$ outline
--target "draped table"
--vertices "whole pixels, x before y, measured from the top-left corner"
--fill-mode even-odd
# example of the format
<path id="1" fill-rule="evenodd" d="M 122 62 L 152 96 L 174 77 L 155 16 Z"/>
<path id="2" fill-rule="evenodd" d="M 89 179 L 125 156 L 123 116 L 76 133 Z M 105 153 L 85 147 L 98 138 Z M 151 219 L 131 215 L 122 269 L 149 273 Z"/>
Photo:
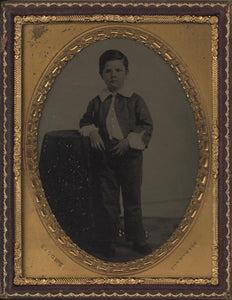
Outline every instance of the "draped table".
<path id="1" fill-rule="evenodd" d="M 88 137 L 82 137 L 77 130 L 63 130 L 61 131 L 54 131 L 46 133 L 44 137 L 40 155 L 39 169 L 42 183 L 46 197 L 52 211 L 60 225 L 70 238 L 80 246 L 84 247 L 88 247 L 88 243 L 91 239 L 91 235 L 94 227 L 93 208 L 94 188 L 94 177 L 91 165 L 90 152 L 90 142 Z"/>

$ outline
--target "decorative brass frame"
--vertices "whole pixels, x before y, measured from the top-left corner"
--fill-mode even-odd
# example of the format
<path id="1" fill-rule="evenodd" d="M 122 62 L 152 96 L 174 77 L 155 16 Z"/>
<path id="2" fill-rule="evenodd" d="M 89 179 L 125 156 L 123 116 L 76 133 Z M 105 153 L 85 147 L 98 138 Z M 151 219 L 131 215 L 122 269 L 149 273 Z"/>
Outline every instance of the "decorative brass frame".
<path id="1" fill-rule="evenodd" d="M 211 143 L 208 136 L 208 128 L 205 116 L 198 99 L 199 96 L 195 90 L 193 83 L 184 66 L 172 51 L 166 47 L 162 41 L 140 29 L 135 29 L 131 28 L 127 25 L 108 25 L 107 28 L 103 27 L 91 31 L 79 36 L 62 49 L 61 53 L 58 53 L 45 72 L 38 85 L 32 98 L 29 114 L 26 120 L 25 137 L 24 141 L 26 163 L 36 198 L 36 206 L 41 219 L 47 228 L 49 233 L 67 255 L 68 255 L 75 261 L 97 272 L 105 274 L 109 276 L 124 276 L 134 274 L 150 267 L 170 253 L 183 237 L 189 228 L 196 215 L 202 201 L 209 171 L 209 162 Z M 53 82 L 64 66 L 73 56 L 81 51 L 90 44 L 100 40 L 110 39 L 111 38 L 123 38 L 135 40 L 147 46 L 152 49 L 163 57 L 175 71 L 186 92 L 194 113 L 198 131 L 199 145 L 199 166 L 195 189 L 192 200 L 184 217 L 177 229 L 168 241 L 160 248 L 153 253 L 143 258 L 137 260 L 124 263 L 116 263 L 104 262 L 86 253 L 73 243 L 64 233 L 51 211 L 46 199 L 41 183 L 38 169 L 37 142 L 37 136 L 39 121 L 46 96 L 51 87 Z M 103 16 L 85 17 L 81 16 L 79 19 L 83 22 L 101 21 L 105 19 L 113 21 L 117 20 L 119 16 Z M 139 22 L 139 17 L 130 16 L 129 20 L 133 19 Z M 213 24 L 217 24 L 217 17 L 213 18 Z M 41 17 L 47 22 L 50 17 Z M 16 51 L 16 58 L 20 57 Z M 213 171 L 216 177 L 216 168 Z M 120 22 L 123 17 L 119 17 Z M 22 21 L 27 22 L 25 19 Z"/>
<path id="2" fill-rule="evenodd" d="M 202 179 L 198 178 L 198 182 L 201 186 L 205 186 L 208 170 L 211 169 L 216 185 L 217 179 L 218 136 L 217 117 L 217 84 L 214 85 L 213 96 L 214 103 L 213 112 L 214 117 L 213 124 L 211 142 L 207 136 L 207 125 L 204 129 L 205 122 L 202 114 L 202 110 L 197 102 L 198 94 L 193 87 L 194 86 L 188 76 L 184 79 L 185 69 L 176 62 L 178 61 L 173 53 L 163 47 L 162 42 L 153 44 L 153 49 L 159 53 L 161 45 L 161 53 L 164 58 L 176 72 L 185 89 L 195 114 L 198 125 L 202 155 L 202 160 L 201 164 L 204 170 Z M 48 23 L 60 21 L 74 21 L 68 17 L 56 17 L 33 16 L 29 17 L 15 17 L 15 61 L 16 65 L 15 70 L 15 137 L 14 160 L 15 182 L 15 198 L 21 199 L 21 163 L 22 128 L 21 123 L 22 119 L 21 108 L 21 53 L 22 25 L 29 23 L 43 22 Z M 34 95 L 31 109 L 36 109 L 28 116 L 32 118 L 34 113 L 36 121 L 31 121 L 31 129 L 27 128 L 27 141 L 33 142 L 30 146 L 26 144 L 28 155 L 32 155 L 33 159 L 36 158 L 35 153 L 36 143 L 32 136 L 38 131 L 34 126 L 38 120 L 41 113 L 42 105 L 55 77 L 60 71 L 63 65 L 80 49 L 74 45 L 70 45 L 69 50 L 61 64 L 57 66 L 54 62 L 47 68 L 50 70 L 45 73 L 50 75 L 42 79 Z M 16 201 L 15 217 L 17 229 L 15 243 L 15 269 L 16 273 L 15 282 L 18 284 L 40 284 L 57 283 L 65 282 L 65 280 L 57 280 L 26 279 L 22 278 L 22 265 L 21 222 L 21 215 L 20 202 Z M 212 25 L 213 80 L 217 83 L 217 42 L 218 38 L 217 23 L 217 17 L 204 17 L 184 16 L 182 17 L 162 17 L 161 22 L 186 23 L 206 23 Z M 192 203 L 189 207 L 188 212 L 178 228 L 179 231 L 185 232 L 191 224 L 185 221 L 194 220 L 200 205 L 204 189 L 200 190 L 200 194 L 195 191 Z M 218 275 L 217 264 L 217 238 L 215 233 L 213 277 L 212 280 L 202 279 L 188 279 L 184 280 L 170 279 L 169 282 L 184 283 L 217 284 Z M 126 22 L 124 23 L 149 21 L 149 17 L 137 18 L 131 19 L 130 15 L 127 19 L 123 21 L 120 16 L 97 16 L 92 20 L 87 17 L 87 21 L 102 21 L 103 19 L 108 22 Z M 116 279 L 109 278 L 108 280 L 104 279 L 95 280 L 94 283 L 144 283 L 135 279 Z M 34 185 L 38 187 L 38 172 L 36 166 L 30 157 L 28 160 L 29 166 Z M 41 218 L 45 218 L 50 212 L 47 206 L 44 212 L 39 206 L 39 213 Z M 145 33 L 140 36 L 139 41 L 145 45 L 147 41 Z M 40 191 L 37 195 L 38 202 L 43 201 L 43 196 Z M 165 254 L 162 249 L 154 252 L 161 257 Z M 85 258 L 91 260 L 87 262 L 99 261 L 84 254 Z M 159 21 L 159 16 L 156 17 L 152 16 L 150 22 Z M 172 235 L 170 242 L 176 243 L 176 235 Z M 110 270 L 106 270 L 108 275 L 115 275 Z M 84 42 L 87 44 L 92 42 L 86 38 Z M 118 36 L 123 37 L 125 33 L 120 32 Z M 71 243 L 66 237 L 64 242 Z M 148 257 L 141 260 L 146 263 Z M 49 230 L 54 231 L 53 225 Z M 109 35 L 103 38 L 114 37 Z M 153 281 L 158 283 L 161 279 Z M 62 230 L 58 230 L 62 235 Z M 208 144 L 204 146 L 205 141 Z M 207 166 L 207 159 L 211 159 L 209 160 Z M 214 219 L 217 220 L 216 214 Z M 111 264 L 107 263 L 107 267 Z"/>
<path id="3" fill-rule="evenodd" d="M 35 192 L 38 212 L 53 238 L 63 247 L 72 259 L 84 263 L 87 268 L 93 268 L 97 272 L 101 271 L 109 275 L 117 276 L 131 274 L 149 267 L 169 253 L 173 246 L 178 244 L 181 238 L 189 228 L 197 213 L 202 199 L 207 179 L 209 164 L 213 164 L 213 175 L 217 178 L 217 171 L 216 160 L 209 162 L 211 143 L 208 137 L 208 131 L 204 114 L 197 99 L 199 96 L 193 87 L 194 86 L 185 68 L 179 61 L 171 50 L 166 47 L 163 42 L 141 30 L 134 29 L 124 25 L 118 26 L 110 25 L 106 28 L 102 28 L 79 37 L 67 45 L 60 55 L 60 52 L 49 66 L 39 84 L 34 94 L 28 120 L 28 125 L 25 131 L 25 149 L 27 165 Z M 136 261 L 124 263 L 106 263 L 89 255 L 72 243 L 70 239 L 66 236 L 53 216 L 47 203 L 39 178 L 37 160 L 37 144 L 36 137 L 39 119 L 42 111 L 42 107 L 47 93 L 50 89 L 55 78 L 65 64 L 77 53 L 83 49 L 88 45 L 98 40 L 107 39 L 116 37 L 134 39 L 144 44 L 152 49 L 162 56 L 170 65 L 176 73 L 185 90 L 194 111 L 199 137 L 199 150 L 200 156 L 199 169 L 196 186 L 191 203 L 188 210 L 178 228 L 168 241 L 159 249 L 152 254 Z M 56 17 L 43 16 L 15 17 L 15 59 L 17 63 L 21 57 L 20 39 L 23 24 L 32 23 L 42 23 L 62 21 L 69 21 L 90 22 L 94 21 L 121 22 L 154 22 L 154 17 L 147 16 L 142 17 L 134 16 L 123 17 L 119 16 L 99 16 L 90 17 L 88 16 Z M 15 74 L 16 83 L 15 100 L 16 111 L 15 130 L 15 177 L 17 198 L 21 197 L 20 169 L 21 159 L 20 155 L 21 151 L 20 135 L 21 131 L 19 119 L 21 115 L 20 99 L 21 95 L 18 91 L 20 77 L 19 74 Z M 195 22 L 211 24 L 214 39 L 213 54 L 213 59 L 217 62 L 217 17 L 199 17 L 183 16 L 185 17 L 172 18 L 172 22 Z M 16 240 L 15 266 L 16 278 L 21 276 L 20 268 L 21 260 L 21 249 L 19 237 Z M 213 284 L 217 284 L 217 268 L 215 263 Z M 217 138 L 212 142 L 212 146 L 216 151 L 217 147 Z M 170 22 L 170 17 L 162 17 L 161 22 Z M 17 229 L 20 224 L 20 216 L 16 215 Z M 214 130 L 214 135 L 217 136 L 217 128 L 215 125 Z M 16 213 L 20 208 L 16 207 Z M 16 73 L 19 69 L 16 66 Z M 160 18 L 155 18 L 157 22 Z M 195 282 L 190 280 L 189 283 Z M 214 152 L 216 156 L 218 152 Z M 215 260 L 217 256 L 215 252 Z"/>

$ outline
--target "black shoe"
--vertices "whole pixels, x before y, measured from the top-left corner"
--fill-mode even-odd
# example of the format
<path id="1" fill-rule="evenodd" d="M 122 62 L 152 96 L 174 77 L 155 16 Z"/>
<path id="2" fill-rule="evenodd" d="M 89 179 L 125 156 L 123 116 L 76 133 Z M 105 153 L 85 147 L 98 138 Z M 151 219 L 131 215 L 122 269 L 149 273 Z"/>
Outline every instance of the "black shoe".
<path id="1" fill-rule="evenodd" d="M 142 254 L 147 255 L 151 253 L 152 253 L 153 250 L 152 249 L 147 243 L 143 243 L 135 242 L 133 247 L 138 253 Z"/>

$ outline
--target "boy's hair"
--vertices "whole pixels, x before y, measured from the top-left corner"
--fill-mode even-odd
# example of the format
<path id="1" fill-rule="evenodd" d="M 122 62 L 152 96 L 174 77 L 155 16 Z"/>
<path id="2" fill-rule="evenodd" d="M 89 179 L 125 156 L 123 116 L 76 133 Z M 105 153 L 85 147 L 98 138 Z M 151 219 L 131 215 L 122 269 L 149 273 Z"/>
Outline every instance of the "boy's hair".
<path id="1" fill-rule="evenodd" d="M 100 56 L 99 63 L 99 72 L 101 76 L 103 76 L 102 75 L 105 65 L 108 61 L 117 60 L 122 60 L 123 65 L 124 64 L 126 72 L 128 72 L 128 60 L 126 56 L 121 52 L 118 50 L 111 49 L 106 51 Z"/>

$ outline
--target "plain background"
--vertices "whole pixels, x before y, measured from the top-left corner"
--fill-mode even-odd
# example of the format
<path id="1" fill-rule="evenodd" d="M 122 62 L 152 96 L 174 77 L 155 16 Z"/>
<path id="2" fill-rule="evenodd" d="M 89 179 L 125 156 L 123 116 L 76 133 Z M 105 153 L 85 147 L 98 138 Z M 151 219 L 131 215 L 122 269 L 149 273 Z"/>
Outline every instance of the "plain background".
<path id="1" fill-rule="evenodd" d="M 76 55 L 70 60 L 57 77 L 45 102 L 39 127 L 38 150 L 40 152 L 42 141 L 45 133 L 53 130 L 78 129 L 80 119 L 85 111 L 90 100 L 96 96 L 105 85 L 100 76 L 98 63 L 100 55 L 107 49 L 117 49 L 121 51 L 129 58 L 129 71 L 127 83 L 132 89 L 143 97 L 150 111 L 154 125 L 153 135 L 149 147 L 144 152 L 142 198 L 143 216 L 152 217 L 168 217 L 179 218 L 183 216 L 190 201 L 194 190 L 198 166 L 198 153 L 197 132 L 192 109 L 184 91 L 176 75 L 167 63 L 154 51 L 135 41 L 124 39 L 114 39 L 103 41 L 99 41 L 89 46 Z"/>

